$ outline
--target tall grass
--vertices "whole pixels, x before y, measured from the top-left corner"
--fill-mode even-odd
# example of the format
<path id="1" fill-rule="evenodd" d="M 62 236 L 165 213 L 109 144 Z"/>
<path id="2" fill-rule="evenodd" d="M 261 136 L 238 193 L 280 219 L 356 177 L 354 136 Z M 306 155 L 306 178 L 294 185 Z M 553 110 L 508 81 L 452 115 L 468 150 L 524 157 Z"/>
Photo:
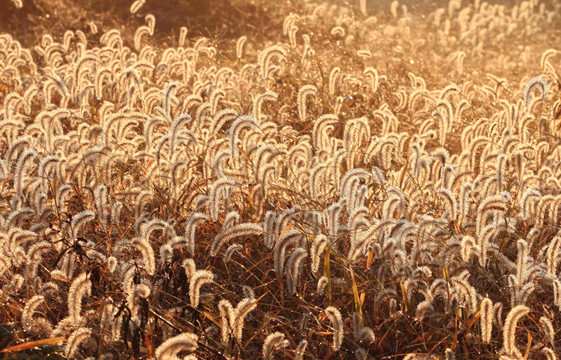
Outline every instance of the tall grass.
<path id="1" fill-rule="evenodd" d="M 286 16 L 273 33 L 247 32 L 238 38 L 222 41 L 194 36 L 183 26 L 170 47 L 157 41 L 159 18 L 146 13 L 148 2 L 137 0 L 127 10 L 145 19 L 130 43 L 121 29 L 95 32 L 69 29 L 63 36 L 43 35 L 36 45 L 27 49 L 9 34 L 0 35 L 0 314 L 2 351 L 7 357 L 207 359 L 277 358 L 482 359 L 557 358 L 561 302 L 559 268 L 561 187 L 560 11 L 559 4 L 531 0 L 505 5 L 453 0 L 439 3 L 434 11 L 413 10 L 395 0 L 390 4 L 299 1 L 282 5 Z"/>

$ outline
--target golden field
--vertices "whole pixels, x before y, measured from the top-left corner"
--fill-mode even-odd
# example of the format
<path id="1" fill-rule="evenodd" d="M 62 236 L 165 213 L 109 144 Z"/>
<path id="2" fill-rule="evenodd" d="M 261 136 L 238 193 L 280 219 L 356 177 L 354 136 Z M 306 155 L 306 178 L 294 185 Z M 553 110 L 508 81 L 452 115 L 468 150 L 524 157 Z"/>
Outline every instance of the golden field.
<path id="1" fill-rule="evenodd" d="M 6 21 L 0 27 L 0 350 L 4 359 L 502 359 L 557 359 L 561 351 L 561 281 L 559 265 L 561 254 L 561 4 L 554 1 L 323 1 L 319 0 L 263 1 L 84 1 L 11 0 L 0 7 Z"/>

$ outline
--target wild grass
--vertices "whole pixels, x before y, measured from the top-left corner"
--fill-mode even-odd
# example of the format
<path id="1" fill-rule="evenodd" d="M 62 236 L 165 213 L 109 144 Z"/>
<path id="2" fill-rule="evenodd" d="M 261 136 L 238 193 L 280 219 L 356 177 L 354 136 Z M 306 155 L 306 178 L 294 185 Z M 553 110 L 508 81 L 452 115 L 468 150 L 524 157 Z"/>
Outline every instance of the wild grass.
<path id="1" fill-rule="evenodd" d="M 86 29 L 70 30 L 61 35 L 43 34 L 33 46 L 23 46 L 10 34 L 0 35 L 0 341 L 4 358 L 284 359 L 557 359 L 561 302 L 560 257 L 561 155 L 560 4 L 536 0 L 504 4 L 451 0 L 412 10 L 404 3 L 294 1 L 274 5 L 268 14 L 276 17 L 265 31 L 253 30 L 225 39 L 192 35 L 188 27 L 175 29 L 176 38 L 161 42 L 157 17 L 148 13 L 150 1 L 136 0 L 125 9 L 144 23 L 134 30 L 105 29 L 93 19 Z"/>

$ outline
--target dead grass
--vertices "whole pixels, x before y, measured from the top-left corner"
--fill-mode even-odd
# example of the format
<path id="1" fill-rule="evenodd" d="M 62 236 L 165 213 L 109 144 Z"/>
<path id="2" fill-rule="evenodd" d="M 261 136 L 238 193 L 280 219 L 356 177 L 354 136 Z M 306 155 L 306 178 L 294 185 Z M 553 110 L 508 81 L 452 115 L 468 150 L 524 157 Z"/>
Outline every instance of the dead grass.
<path id="1" fill-rule="evenodd" d="M 560 16 L 547 26 L 528 22 L 530 30 L 542 27 L 548 31 L 528 35 L 518 27 L 502 40 L 487 42 L 480 54 L 461 40 L 445 47 L 438 35 L 443 26 L 434 24 L 434 10 L 449 2 L 435 2 L 424 8 L 411 6 L 411 16 L 391 17 L 386 5 L 372 5 L 367 10 L 379 18 L 369 39 L 356 2 L 330 2 L 352 40 L 331 34 L 335 15 L 311 19 L 310 3 L 298 1 L 149 1 L 138 15 L 129 14 L 130 1 L 89 0 L 82 2 L 34 0 L 17 10 L 8 2 L 0 11 L 8 16 L 0 27 L 30 49 L 40 44 L 43 33 L 61 42 L 66 30 L 83 30 L 89 38 L 88 49 L 101 47 L 100 36 L 112 28 L 120 29 L 124 44 L 134 49 L 134 34 L 148 12 L 156 15 L 156 33 L 142 44 L 155 47 L 154 65 L 159 65 L 164 48 L 176 47 L 180 26 L 189 28 L 189 47 L 203 36 L 218 53 L 215 57 L 199 54 L 196 79 L 181 80 L 179 74 L 142 73 L 143 91 L 153 90 L 158 94 L 142 120 L 117 137 L 105 129 L 107 117 L 124 108 L 144 109 L 140 100 L 126 105 L 125 96 L 136 84 L 105 81 L 99 98 L 93 97 L 82 107 L 74 94 L 67 107 L 75 112 L 62 117 L 61 130 L 74 134 L 84 125 L 84 144 L 63 150 L 69 160 L 100 144 L 121 157 L 104 163 L 104 153 L 84 166 L 84 175 L 68 175 L 69 192 L 64 211 L 59 211 L 56 194 L 64 184 L 56 174 L 44 187 L 44 206 L 30 195 L 33 178 L 41 181 L 38 162 L 29 165 L 21 194 L 17 194 L 15 173 L 19 158 L 8 158 L 8 149 L 30 129 L 35 119 L 47 108 L 44 98 L 29 100 L 30 112 L 19 109 L 11 115 L 22 117 L 22 129 L 0 141 L 0 159 L 4 159 L 9 173 L 0 183 L 0 213 L 3 219 L 16 218 L 9 227 L 2 224 L 3 257 L 11 260 L 0 274 L 0 345 L 6 358 L 65 358 L 67 341 L 75 329 L 61 332 L 65 341 L 53 345 L 46 334 L 29 334 L 21 317 L 31 297 L 44 294 L 45 301 L 34 315 L 55 326 L 69 315 L 68 297 L 74 278 L 58 279 L 52 274 L 74 264 L 73 276 L 86 272 L 92 291 L 81 301 L 84 324 L 92 334 L 71 357 L 153 358 L 163 341 L 184 332 L 198 335 L 196 357 L 203 359 L 260 359 L 265 337 L 277 330 L 285 335 L 290 346 L 275 351 L 276 358 L 295 359 L 295 349 L 303 338 L 309 342 L 303 359 L 354 359 L 362 350 L 369 359 L 401 359 L 410 354 L 441 360 L 449 348 L 457 359 L 498 359 L 503 353 L 503 320 L 515 304 L 508 276 L 515 273 L 520 239 L 530 239 L 532 228 L 540 231 L 529 243 L 529 261 L 543 272 L 527 281 L 536 288 L 525 302 L 532 311 L 518 323 L 516 345 L 525 358 L 545 358 L 541 350 L 546 346 L 561 354 L 559 343 L 549 341 L 539 318 L 548 317 L 556 330 L 561 324 L 558 301 L 545 275 L 545 252 L 559 231 L 558 219 L 547 218 L 538 228 L 536 216 L 524 220 L 520 215 L 520 198 L 525 188 L 510 157 L 504 180 L 513 200 L 492 219 L 498 230 L 490 242 L 497 248 L 482 266 L 476 256 L 462 258 L 461 238 L 476 235 L 481 226 L 475 223 L 480 202 L 501 192 L 484 187 L 510 131 L 524 139 L 523 129 L 506 129 L 504 106 L 519 103 L 525 80 L 546 72 L 550 83 L 547 101 L 531 115 L 558 121 L 551 109 L 560 98 L 559 57 L 552 61 L 555 71 L 543 71 L 538 60 L 548 48 L 558 49 Z M 282 183 L 298 170 L 298 162 L 272 156 L 268 162 L 284 170 L 269 181 L 255 180 L 256 150 L 240 142 L 238 160 L 231 156 L 223 167 L 242 180 L 231 186 L 229 200 L 220 205 L 216 222 L 210 219 L 212 211 L 204 200 L 221 176 L 211 162 L 225 149 L 234 121 L 230 120 L 201 147 L 188 143 L 189 133 L 181 133 L 181 151 L 187 164 L 175 178 L 168 168 L 176 159 L 164 151 L 144 139 L 148 118 L 161 116 L 167 83 L 177 81 L 182 89 L 171 97 L 169 123 L 180 115 L 188 96 L 196 93 L 205 104 L 218 86 L 211 77 L 223 67 L 231 68 L 235 84 L 223 84 L 226 94 L 219 104 L 219 109 L 235 108 L 240 115 L 253 112 L 255 98 L 269 89 L 279 95 L 279 101 L 265 101 L 259 115 L 274 122 L 275 132 L 257 141 L 287 150 L 311 141 L 317 117 L 340 111 L 328 138 L 342 141 L 349 121 L 365 115 L 372 135 L 368 142 L 381 141 L 384 123 L 371 113 L 385 106 L 399 119 L 395 133 L 409 136 L 404 152 L 396 151 L 386 167 L 382 153 L 367 160 L 364 148 L 352 149 L 359 154 L 353 168 L 382 167 L 388 182 L 382 186 L 372 179 L 358 181 L 368 189 L 363 201 L 367 221 L 390 221 L 394 224 L 380 232 L 355 263 L 348 259 L 354 230 L 348 222 L 350 215 L 337 182 L 331 191 L 314 198 L 308 184 L 311 170 L 334 154 L 310 145 L 312 161 L 301 175 L 303 187 Z M 491 154 L 493 159 L 470 168 L 471 174 L 450 190 L 457 198 L 465 182 L 475 184 L 464 219 L 450 218 L 448 206 L 439 195 L 441 172 L 424 180 L 414 165 L 414 139 L 425 119 L 437 119 L 435 101 L 444 87 L 456 83 L 462 90 L 449 101 L 455 106 L 467 99 L 467 108 L 448 135 L 445 147 L 455 165 L 465 148 L 463 130 L 486 118 L 476 132 L 500 126 L 488 148 L 476 150 L 478 158 Z M 310 253 L 319 236 L 333 229 L 325 222 L 312 224 L 306 210 L 324 211 L 336 203 L 343 204 L 339 232 L 322 253 L 319 273 L 310 270 L 311 259 L 306 256 L 294 294 L 290 294 L 286 279 L 291 274 L 275 272 L 275 252 L 286 234 L 296 230 L 303 236 L 289 248 L 286 258 L 299 247 Z M 287 215 L 290 208 L 295 213 L 274 232 L 274 247 L 263 246 L 263 235 L 240 236 L 234 241 L 242 247 L 226 264 L 222 258 L 228 244 L 214 257 L 210 255 L 213 241 L 223 233 L 230 211 L 240 218 L 232 223 L 263 223 L 266 211 Z M 177 246 L 165 260 L 161 252 L 171 241 L 168 230 L 157 229 L 145 238 L 155 253 L 156 272 L 150 273 L 146 253 L 131 241 L 144 235 L 140 224 L 161 218 L 179 237 L 196 211 L 208 214 L 196 227 L 194 257 L 185 247 Z M 234 306 L 249 297 L 258 307 L 247 314 L 243 338 L 221 341 L 222 322 L 217 303 L 226 298 Z M 47 241 L 53 246 L 42 254 L 34 277 L 28 277 L 30 263 L 20 263 L 9 238 L 16 228 L 37 231 L 36 242 Z M 191 307 L 189 276 L 184 260 L 193 258 L 197 269 L 211 270 L 215 280 L 202 286 L 200 305 Z M 271 79 L 263 80 L 258 76 L 258 53 L 280 41 L 287 48 L 286 60 L 273 62 Z M 482 341 L 480 301 L 486 296 L 504 309 L 494 323 L 491 342 Z M 545 161 L 539 165 L 528 155 L 528 169 L 537 179 L 547 167 L 552 176 L 540 183 L 542 195 L 560 196 L 559 188 L 547 184 L 561 174 L 556 166 Z M 527 145 L 535 149 L 541 141 L 550 144 L 545 155 L 554 158 L 561 133 L 553 126 L 538 137 L 536 124 L 530 124 Z M 340 350 L 331 346 L 335 330 L 323 311 L 330 306 L 340 309 L 344 320 L 344 339 Z M 100 218 L 98 186 L 106 185 L 109 206 L 122 201 L 121 220 Z M 5 101 L 12 92 L 22 97 L 26 88 L 6 74 L 1 74 L 0 113 L 7 114 Z M 298 89 L 313 83 L 318 93 L 306 104 L 313 120 L 298 120 Z M 298 46 L 292 48 L 282 32 L 283 21 L 289 13 L 298 13 Z M 400 91 L 410 97 L 416 89 L 411 74 L 427 81 L 426 99 L 403 107 Z M 406 205 L 382 217 L 393 187 L 402 189 Z M 422 155 L 436 165 L 439 135 L 422 142 Z M 77 233 L 67 231 L 77 215 L 90 209 L 96 216 Z M 374 92 L 361 71 L 373 65 L 385 78 Z M 494 85 L 488 74 L 504 78 L 505 87 L 495 100 L 481 89 Z M 376 337 L 370 342 L 355 335 L 354 313 Z M 329 73 L 337 65 L 348 83 L 338 80 L 335 94 L 329 94 Z M 462 73 L 446 58 L 458 49 L 467 52 Z M 476 305 L 457 287 L 466 272 L 476 297 Z M 21 79 L 28 75 L 38 87 L 45 85 L 44 75 L 21 65 Z M 249 38 L 244 56 L 237 58 L 234 43 L 243 34 Z M 197 120 L 199 126 L 184 125 L 202 143 L 206 122 Z M 308 35 L 315 53 L 305 60 L 302 33 Z M 164 122 L 152 131 L 159 142 L 171 125 Z M 128 194 L 135 186 L 150 194 L 147 201 Z M 63 60 L 74 70 L 75 41 Z M 203 106 L 199 102 L 185 111 L 195 120 Z M 64 93 L 55 93 L 50 104 L 63 108 Z M 396 240 L 408 225 L 415 227 L 409 240 Z M 130 289 L 147 284 L 151 294 L 142 297 Z M 429 217 L 438 223 L 421 233 L 418 226 Z M 236 174 L 235 161 L 243 162 L 251 175 Z M 326 175 L 339 170 L 343 175 L 353 169 L 344 161 Z M 322 274 L 329 282 L 323 294 L 315 288 Z M 419 314 L 419 306 L 430 297 L 431 311 Z M 445 290 L 432 297 L 432 286 L 441 281 Z M 461 35 L 456 17 L 452 16 L 452 34 Z M 100 316 L 112 306 L 108 328 Z M 71 71 L 60 67 L 72 91 Z M 373 55 L 365 59 L 356 54 L 367 47 Z M 13 215 L 24 206 L 30 207 L 30 215 Z M 516 221 L 513 231 L 500 222 L 505 219 Z M 268 194 L 260 203 L 258 187 L 267 188 Z M 46 60 L 34 52 L 33 58 L 41 68 Z M 91 20 L 97 24 L 98 34 L 88 33 Z M 117 106 L 102 115 L 103 102 Z M 21 287 L 14 286 L 14 279 L 23 273 Z M 161 160 L 162 174 L 150 167 Z M 111 269 L 110 256 L 115 256 L 118 270 Z M 59 289 L 52 291 L 44 286 L 55 281 Z M 521 60 L 527 45 L 531 61 Z M 46 146 L 37 134 L 37 148 Z M 115 338 L 108 329 L 120 327 Z M 397 25 L 401 18 L 408 18 L 406 25 Z M 41 159 L 51 153 L 39 149 Z M 542 2 L 549 12 L 553 3 Z M 426 42 L 419 46 L 416 35 Z M 21 249 L 31 250 L 25 241 Z"/>

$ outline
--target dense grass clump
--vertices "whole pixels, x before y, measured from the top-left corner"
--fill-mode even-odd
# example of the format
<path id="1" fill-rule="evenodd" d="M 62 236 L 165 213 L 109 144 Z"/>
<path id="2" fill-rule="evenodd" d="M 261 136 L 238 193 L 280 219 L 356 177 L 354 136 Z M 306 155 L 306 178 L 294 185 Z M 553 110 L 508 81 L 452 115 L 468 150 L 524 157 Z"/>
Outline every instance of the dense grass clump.
<path id="1" fill-rule="evenodd" d="M 68 13 L 84 11 L 84 17 L 71 28 L 18 40 L 18 21 L 0 37 L 0 343 L 6 358 L 307 359 L 556 359 L 561 350 L 557 330 L 561 324 L 560 232 L 561 179 L 561 7 L 554 2 L 534 0 L 504 4 L 453 0 L 408 7 L 407 3 L 317 1 L 265 2 L 227 1 L 228 11 L 215 6 L 195 10 L 185 23 L 183 16 L 194 2 L 177 1 L 175 27 L 160 27 L 169 6 L 138 0 L 118 6 L 112 27 L 100 14 L 111 15 L 101 0 L 89 11 L 69 2 Z M 224 12 L 243 14 L 250 22 L 234 21 Z M 42 1 L 32 2 L 34 17 L 41 13 Z"/>

